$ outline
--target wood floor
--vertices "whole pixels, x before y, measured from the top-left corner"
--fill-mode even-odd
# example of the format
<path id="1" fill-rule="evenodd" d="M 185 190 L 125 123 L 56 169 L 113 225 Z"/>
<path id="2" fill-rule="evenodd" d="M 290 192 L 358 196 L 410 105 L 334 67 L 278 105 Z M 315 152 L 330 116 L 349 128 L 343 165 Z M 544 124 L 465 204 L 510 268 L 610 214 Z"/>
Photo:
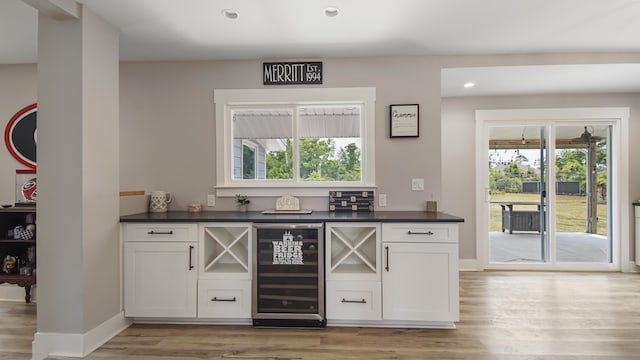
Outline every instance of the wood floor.
<path id="1" fill-rule="evenodd" d="M 550 359 L 554 360 L 577 359 L 640 359 L 640 274 L 600 273 L 501 272 L 465 273 L 460 275 L 461 319 L 455 330 L 354 328 L 330 328 L 317 330 L 257 329 L 247 326 L 164 325 L 133 325 L 90 355 L 87 359 L 159 360 L 178 359 L 280 359 L 437 359 L 441 360 L 484 359 Z M 0 303 L 0 359 L 29 359 L 32 335 L 35 330 L 35 309 L 33 305 L 18 303 Z"/>

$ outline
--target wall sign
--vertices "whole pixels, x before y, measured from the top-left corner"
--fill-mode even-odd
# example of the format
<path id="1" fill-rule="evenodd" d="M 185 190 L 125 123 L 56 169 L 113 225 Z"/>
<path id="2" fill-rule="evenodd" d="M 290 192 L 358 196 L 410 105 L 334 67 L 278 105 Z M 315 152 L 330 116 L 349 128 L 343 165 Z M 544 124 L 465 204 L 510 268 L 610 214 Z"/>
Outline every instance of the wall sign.
<path id="1" fill-rule="evenodd" d="M 263 65 L 263 85 L 294 85 L 317 84 L 322 84 L 322 62 L 265 62 Z"/>
<path id="2" fill-rule="evenodd" d="M 390 105 L 390 137 L 419 137 L 419 104 L 401 104 L 399 105 Z"/>
<path id="3" fill-rule="evenodd" d="M 29 168 L 36 169 L 37 116 L 37 104 L 35 103 L 23 108 L 16 113 L 9 121 L 5 129 L 4 138 L 7 149 L 15 159 Z"/>

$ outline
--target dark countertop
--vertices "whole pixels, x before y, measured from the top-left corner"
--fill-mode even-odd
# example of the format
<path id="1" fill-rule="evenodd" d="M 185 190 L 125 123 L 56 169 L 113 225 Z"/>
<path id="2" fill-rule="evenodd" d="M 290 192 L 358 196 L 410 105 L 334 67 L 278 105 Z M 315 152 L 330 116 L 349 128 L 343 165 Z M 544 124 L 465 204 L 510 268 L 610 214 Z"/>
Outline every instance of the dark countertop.
<path id="1" fill-rule="evenodd" d="M 386 211 L 364 212 L 341 212 L 315 211 L 310 214 L 287 214 L 265 215 L 258 211 L 243 212 L 233 211 L 205 211 L 198 213 L 190 213 L 186 211 L 170 211 L 162 213 L 141 213 L 121 217 L 120 221 L 124 223 L 178 222 L 238 222 L 271 223 L 275 222 L 290 223 L 325 222 L 406 222 L 445 223 L 457 223 L 464 222 L 464 219 L 441 212 L 409 211 Z"/>

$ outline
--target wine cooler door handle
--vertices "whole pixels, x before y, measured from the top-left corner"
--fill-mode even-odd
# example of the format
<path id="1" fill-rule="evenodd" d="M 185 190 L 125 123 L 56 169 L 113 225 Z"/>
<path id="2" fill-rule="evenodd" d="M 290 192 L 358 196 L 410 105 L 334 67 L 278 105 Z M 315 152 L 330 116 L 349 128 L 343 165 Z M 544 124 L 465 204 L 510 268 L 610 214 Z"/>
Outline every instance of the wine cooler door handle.
<path id="1" fill-rule="evenodd" d="M 389 271 L 389 246 L 385 246 L 386 260 L 386 264 L 385 269 L 388 273 Z"/>
<path id="2" fill-rule="evenodd" d="M 172 235 L 173 233 L 173 231 L 172 230 L 168 231 L 156 231 L 152 230 L 147 233 L 149 235 Z"/>
<path id="3" fill-rule="evenodd" d="M 189 245 L 189 271 L 193 269 L 194 267 L 192 262 L 192 258 L 194 246 Z"/>

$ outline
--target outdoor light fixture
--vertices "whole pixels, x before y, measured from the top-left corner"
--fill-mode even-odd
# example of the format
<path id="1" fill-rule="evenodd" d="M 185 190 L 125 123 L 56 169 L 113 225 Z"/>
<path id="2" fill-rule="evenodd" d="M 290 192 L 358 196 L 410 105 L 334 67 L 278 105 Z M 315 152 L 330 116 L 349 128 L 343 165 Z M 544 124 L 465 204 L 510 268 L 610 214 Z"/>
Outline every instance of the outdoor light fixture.
<path id="1" fill-rule="evenodd" d="M 587 126 L 584 126 L 584 131 L 581 135 L 580 137 L 572 139 L 572 142 L 577 143 L 587 143 L 599 141 L 603 139 L 603 137 L 597 136 L 592 135 L 587 129 Z"/>

